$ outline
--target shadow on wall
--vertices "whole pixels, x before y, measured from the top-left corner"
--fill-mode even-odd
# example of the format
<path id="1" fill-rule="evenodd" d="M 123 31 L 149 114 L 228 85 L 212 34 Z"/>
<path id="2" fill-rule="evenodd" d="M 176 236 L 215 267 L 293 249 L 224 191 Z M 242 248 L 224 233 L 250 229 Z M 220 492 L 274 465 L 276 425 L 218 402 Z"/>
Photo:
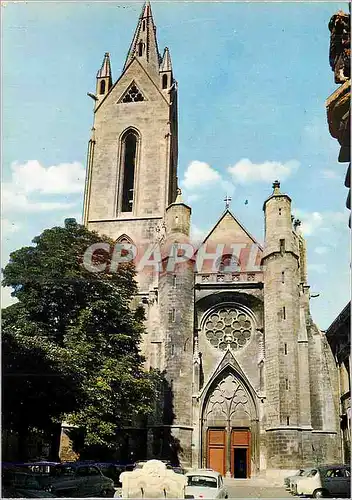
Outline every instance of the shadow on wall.
<path id="1" fill-rule="evenodd" d="M 157 396 L 154 402 L 153 413 L 147 417 L 139 418 L 128 427 L 118 429 L 110 447 L 97 445 L 86 445 L 84 429 L 70 428 L 65 431 L 71 443 L 71 450 L 79 456 L 79 460 L 112 461 L 124 464 L 132 464 L 137 461 L 153 458 L 170 461 L 172 465 L 179 466 L 182 450 L 179 439 L 172 434 L 172 427 L 175 417 L 173 409 L 173 391 L 172 386 L 165 377 L 165 373 L 159 373 L 159 382 L 157 390 Z M 65 456 L 60 458 L 65 461 Z"/>

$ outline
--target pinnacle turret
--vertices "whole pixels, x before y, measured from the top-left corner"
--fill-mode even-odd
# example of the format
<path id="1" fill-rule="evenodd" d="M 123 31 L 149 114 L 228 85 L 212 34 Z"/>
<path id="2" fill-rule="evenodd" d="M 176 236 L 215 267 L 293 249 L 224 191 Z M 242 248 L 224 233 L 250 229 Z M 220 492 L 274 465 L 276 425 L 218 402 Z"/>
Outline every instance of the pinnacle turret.
<path id="1" fill-rule="evenodd" d="M 170 53 L 168 47 L 165 47 L 162 59 L 160 66 L 160 72 L 164 72 L 171 71 L 172 73 L 172 66 Z"/>
<path id="2" fill-rule="evenodd" d="M 97 77 L 96 94 L 95 99 L 97 103 L 107 94 L 112 86 L 112 74 L 110 62 L 110 57 L 108 52 L 106 52 L 101 67 L 97 73 Z"/>
<path id="3" fill-rule="evenodd" d="M 101 67 L 97 73 L 97 78 L 103 78 L 107 77 L 112 78 L 111 66 L 110 61 L 110 57 L 108 52 L 106 52 L 104 56 L 104 59 Z"/>

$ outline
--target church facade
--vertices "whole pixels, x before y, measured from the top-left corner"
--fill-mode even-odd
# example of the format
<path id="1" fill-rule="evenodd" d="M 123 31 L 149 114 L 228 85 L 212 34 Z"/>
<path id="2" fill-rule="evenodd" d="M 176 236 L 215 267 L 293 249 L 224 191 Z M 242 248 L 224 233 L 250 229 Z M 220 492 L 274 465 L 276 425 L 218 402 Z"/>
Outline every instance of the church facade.
<path id="1" fill-rule="evenodd" d="M 227 207 L 199 249 L 192 256 L 187 253 L 190 246 L 191 209 L 183 200 L 177 185 L 178 127 L 177 120 L 177 84 L 174 78 L 169 50 L 159 53 L 151 8 L 149 2 L 144 5 L 121 76 L 113 83 L 109 55 L 105 54 L 102 66 L 97 75 L 93 128 L 88 150 L 84 211 L 84 223 L 90 229 L 109 236 L 116 242 L 141 248 L 160 248 L 161 268 L 138 273 L 139 294 L 134 301 L 146 309 L 146 329 L 142 349 L 146 359 L 146 369 L 156 368 L 164 373 L 168 388 L 164 395 L 164 407 L 145 428 L 146 456 L 165 458 L 165 436 L 171 437 L 180 462 L 185 466 L 210 467 L 233 477 L 248 477 L 273 469 L 292 469 L 313 464 L 338 462 L 341 455 L 336 370 L 327 341 L 313 321 L 310 314 L 305 241 L 299 230 L 299 221 L 293 220 L 290 197 L 281 191 L 279 181 L 274 181 L 272 194 L 264 203 L 265 243 L 263 248 Z"/>

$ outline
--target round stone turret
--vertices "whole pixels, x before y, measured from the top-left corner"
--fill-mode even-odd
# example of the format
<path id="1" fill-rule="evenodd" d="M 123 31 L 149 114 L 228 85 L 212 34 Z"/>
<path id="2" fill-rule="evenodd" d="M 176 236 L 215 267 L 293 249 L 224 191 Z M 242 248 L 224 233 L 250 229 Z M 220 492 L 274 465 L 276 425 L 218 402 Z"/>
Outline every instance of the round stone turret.
<path id="1" fill-rule="evenodd" d="M 263 259 L 275 252 L 295 251 L 294 250 L 295 245 L 293 239 L 291 205 L 291 198 L 280 191 L 280 182 L 276 180 L 273 184 L 273 193 L 264 203 L 263 209 L 265 216 L 265 249 Z"/>
<path id="2" fill-rule="evenodd" d="M 175 202 L 169 205 L 166 210 L 165 220 L 166 228 L 166 235 L 172 235 L 170 234 L 180 233 L 189 237 L 190 233 L 191 208 L 183 202 L 181 189 L 177 189 L 177 196 Z"/>

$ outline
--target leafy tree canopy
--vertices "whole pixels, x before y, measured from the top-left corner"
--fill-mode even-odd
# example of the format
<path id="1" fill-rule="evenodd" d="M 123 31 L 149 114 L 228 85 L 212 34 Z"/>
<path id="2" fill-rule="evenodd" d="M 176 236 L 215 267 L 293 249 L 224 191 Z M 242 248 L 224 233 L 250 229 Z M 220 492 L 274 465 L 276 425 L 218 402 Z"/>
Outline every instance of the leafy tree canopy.
<path id="1" fill-rule="evenodd" d="M 65 221 L 65 227 L 56 227 L 46 230 L 33 240 L 34 246 L 24 247 L 12 253 L 9 262 L 3 271 L 3 285 L 14 288 L 13 295 L 20 301 L 3 311 L 3 370 L 5 378 L 3 416 L 5 427 L 17 431 L 25 423 L 27 428 L 35 427 L 41 429 L 50 428 L 50 423 L 65 418 L 70 422 L 84 428 L 87 444 L 113 446 L 115 434 L 119 427 L 133 422 L 137 417 L 145 415 L 151 411 L 158 377 L 154 374 L 144 372 L 142 366 L 143 360 L 139 351 L 139 343 L 144 332 L 141 312 L 131 310 L 131 300 L 136 293 L 135 270 L 132 264 L 119 265 L 116 272 L 110 272 L 108 265 L 105 271 L 97 273 L 87 270 L 83 264 L 84 253 L 91 244 L 106 242 L 113 248 L 113 243 L 108 237 L 102 237 L 71 220 Z M 97 262 L 110 262 L 111 254 L 95 252 L 94 257 Z"/>

